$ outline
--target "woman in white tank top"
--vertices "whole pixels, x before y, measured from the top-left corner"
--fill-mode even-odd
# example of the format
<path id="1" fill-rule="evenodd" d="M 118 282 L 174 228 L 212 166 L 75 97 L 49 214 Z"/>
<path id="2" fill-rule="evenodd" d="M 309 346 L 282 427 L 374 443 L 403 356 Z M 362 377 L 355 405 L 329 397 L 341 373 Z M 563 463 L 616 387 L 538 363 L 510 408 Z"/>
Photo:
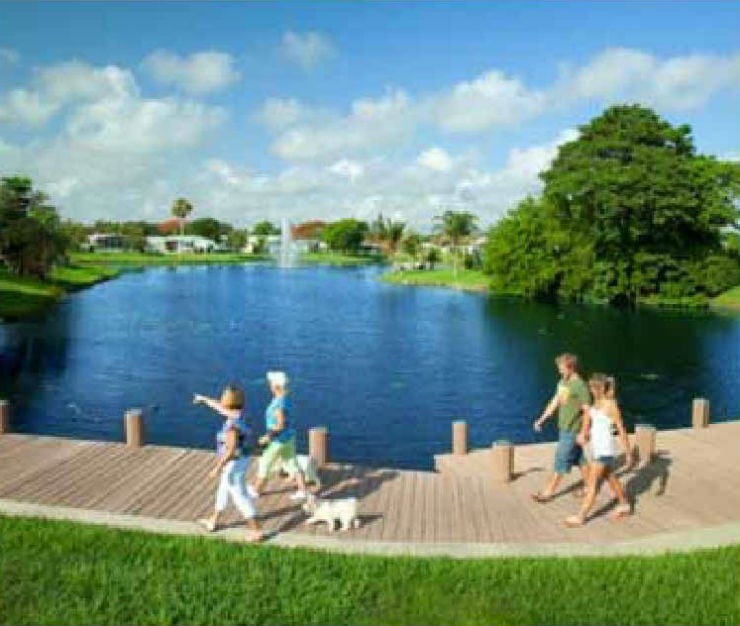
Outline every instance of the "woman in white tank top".
<path id="1" fill-rule="evenodd" d="M 631 510 L 621 482 L 614 473 L 617 468 L 617 459 L 618 451 L 611 429 L 616 428 L 618 436 L 626 455 L 626 466 L 632 465 L 632 456 L 628 438 L 622 419 L 620 410 L 615 398 L 615 382 L 613 378 L 600 374 L 593 374 L 589 381 L 589 386 L 593 399 L 593 405 L 584 407 L 584 417 L 582 429 L 579 435 L 579 441 L 583 446 L 590 440 L 591 456 L 591 464 L 589 469 L 587 490 L 579 513 L 564 520 L 567 526 L 576 527 L 584 524 L 590 511 L 594 504 L 602 478 L 608 482 L 619 503 L 610 518 L 617 519 L 629 514 Z"/>

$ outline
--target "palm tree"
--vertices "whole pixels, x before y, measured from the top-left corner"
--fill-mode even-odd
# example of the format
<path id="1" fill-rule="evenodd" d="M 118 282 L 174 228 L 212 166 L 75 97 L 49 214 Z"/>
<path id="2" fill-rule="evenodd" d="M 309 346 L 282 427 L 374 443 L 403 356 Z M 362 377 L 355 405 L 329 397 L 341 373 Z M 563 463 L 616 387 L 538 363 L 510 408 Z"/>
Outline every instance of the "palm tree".
<path id="1" fill-rule="evenodd" d="M 389 218 L 385 219 L 381 213 L 375 221 L 371 224 L 370 233 L 371 240 L 382 245 L 388 255 L 393 255 L 397 251 L 398 247 L 402 240 L 406 226 L 405 222 L 399 221 L 394 221 Z"/>
<path id="2" fill-rule="evenodd" d="M 459 212 L 448 210 L 441 215 L 434 218 L 435 222 L 435 229 L 450 243 L 453 260 L 453 277 L 457 279 L 457 249 L 460 243 L 468 238 L 477 231 L 477 216 L 467 212 Z"/>
<path id="3" fill-rule="evenodd" d="M 171 210 L 171 214 L 175 217 L 179 218 L 180 222 L 180 235 L 184 235 L 184 224 L 185 220 L 194 209 L 193 205 L 185 198 L 180 197 L 174 201 Z"/>

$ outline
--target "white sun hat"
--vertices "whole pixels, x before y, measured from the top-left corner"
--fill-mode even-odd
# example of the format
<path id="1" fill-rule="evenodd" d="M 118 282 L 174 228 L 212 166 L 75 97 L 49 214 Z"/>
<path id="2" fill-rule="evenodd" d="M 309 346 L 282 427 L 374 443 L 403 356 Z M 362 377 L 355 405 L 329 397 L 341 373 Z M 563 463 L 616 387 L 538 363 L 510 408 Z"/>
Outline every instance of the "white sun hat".
<path id="1" fill-rule="evenodd" d="M 278 386 L 283 388 L 287 386 L 288 382 L 288 377 L 286 373 L 281 371 L 271 371 L 266 373 L 267 379 L 270 384 Z"/>

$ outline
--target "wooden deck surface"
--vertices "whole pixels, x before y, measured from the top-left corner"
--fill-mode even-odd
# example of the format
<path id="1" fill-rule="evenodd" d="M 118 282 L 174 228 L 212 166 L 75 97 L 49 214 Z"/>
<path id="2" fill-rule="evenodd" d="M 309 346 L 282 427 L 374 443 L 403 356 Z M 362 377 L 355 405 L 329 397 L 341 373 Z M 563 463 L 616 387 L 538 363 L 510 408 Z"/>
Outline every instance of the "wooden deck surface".
<path id="1" fill-rule="evenodd" d="M 437 458 L 438 472 L 367 468 L 335 463 L 322 470 L 325 497 L 358 496 L 363 525 L 359 529 L 340 535 L 344 540 L 405 542 L 560 543 L 618 542 L 669 532 L 717 526 L 740 520 L 740 422 L 715 424 L 703 430 L 659 431 L 657 441 L 658 456 L 651 465 L 621 475 L 636 509 L 631 517 L 615 523 L 606 519 L 612 498 L 606 485 L 598 498 L 594 520 L 581 529 L 566 529 L 561 520 L 578 509 L 579 500 L 572 494 L 577 478 L 575 473 L 563 481 L 562 495 L 547 505 L 533 504 L 529 495 L 542 487 L 551 466 L 554 444 L 517 446 L 515 453 L 515 479 L 506 485 L 498 484 L 491 478 L 489 450 L 474 451 L 465 456 L 444 455 Z M 206 477 L 214 458 L 208 451 L 155 446 L 131 449 L 119 444 L 15 434 L 0 435 L 0 499 L 187 521 L 210 513 L 216 485 Z M 267 530 L 311 534 L 327 534 L 325 527 L 306 527 L 300 506 L 287 498 L 291 490 L 278 479 L 269 484 L 266 495 L 258 501 L 261 517 Z M 226 521 L 236 525 L 238 517 L 231 511 Z"/>

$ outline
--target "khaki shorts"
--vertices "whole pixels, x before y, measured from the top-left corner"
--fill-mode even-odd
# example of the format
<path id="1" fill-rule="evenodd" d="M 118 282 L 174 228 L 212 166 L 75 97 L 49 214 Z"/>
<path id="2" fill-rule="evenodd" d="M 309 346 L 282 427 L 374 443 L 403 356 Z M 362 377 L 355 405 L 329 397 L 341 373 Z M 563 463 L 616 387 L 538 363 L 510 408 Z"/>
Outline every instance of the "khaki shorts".
<path id="1" fill-rule="evenodd" d="M 288 473 L 292 475 L 298 472 L 299 469 L 296 458 L 295 439 L 294 437 L 284 442 L 273 441 L 266 447 L 259 459 L 257 477 L 263 479 L 268 476 L 276 461 L 280 460 L 282 464 L 282 468 Z"/>

